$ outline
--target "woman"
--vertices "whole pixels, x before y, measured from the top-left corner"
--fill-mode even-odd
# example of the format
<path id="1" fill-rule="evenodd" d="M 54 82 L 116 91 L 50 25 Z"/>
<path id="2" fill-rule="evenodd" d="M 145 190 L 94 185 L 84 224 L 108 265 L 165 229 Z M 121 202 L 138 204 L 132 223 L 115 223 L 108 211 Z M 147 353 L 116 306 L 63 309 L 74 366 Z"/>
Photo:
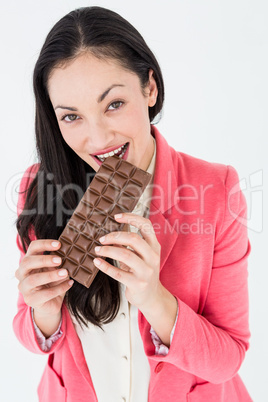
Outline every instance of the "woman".
<path id="1" fill-rule="evenodd" d="M 176 151 L 170 147 L 151 121 L 161 112 L 164 99 L 164 86 L 160 68 L 154 56 L 138 32 L 117 13 L 98 7 L 88 7 L 75 10 L 64 17 L 51 29 L 42 48 L 34 70 L 34 89 L 36 100 L 36 142 L 40 162 L 28 168 L 21 182 L 17 224 L 18 234 L 17 243 L 22 255 L 16 276 L 19 281 L 18 313 L 14 319 L 14 330 L 21 343 L 35 353 L 48 354 L 48 362 L 38 389 L 39 401 L 208 401 L 252 401 L 237 373 L 249 346 L 247 272 L 247 260 L 250 250 L 246 225 L 246 201 L 237 184 L 239 179 L 233 167 L 207 162 Z M 110 152 L 153 174 L 153 179 L 133 212 L 115 218 L 125 225 L 126 231 L 107 234 L 96 251 L 99 256 L 94 261 L 100 271 L 89 289 L 70 279 L 67 271 L 57 269 L 61 261 L 54 260 L 48 252 L 60 248 L 58 238 L 93 176 Z"/>

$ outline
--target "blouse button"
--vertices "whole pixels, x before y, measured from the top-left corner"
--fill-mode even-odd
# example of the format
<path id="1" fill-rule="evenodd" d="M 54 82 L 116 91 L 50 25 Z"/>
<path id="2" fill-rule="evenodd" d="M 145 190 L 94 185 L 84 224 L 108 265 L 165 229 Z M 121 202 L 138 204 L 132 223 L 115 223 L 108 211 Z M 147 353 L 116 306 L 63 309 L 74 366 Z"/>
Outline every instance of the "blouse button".
<path id="1" fill-rule="evenodd" d="M 126 314 L 125 313 L 121 313 L 120 316 L 122 319 L 126 318 Z"/>
<path id="2" fill-rule="evenodd" d="M 126 402 L 126 398 L 124 397 L 122 397 L 121 400 L 122 402 Z"/>
<path id="3" fill-rule="evenodd" d="M 127 362 L 128 360 L 128 358 L 125 354 L 122 358 L 126 360 Z"/>
<path id="4" fill-rule="evenodd" d="M 164 362 L 161 362 L 156 365 L 158 366 L 156 366 L 154 371 L 156 372 L 154 373 L 158 373 L 163 369 L 164 363 Z"/>

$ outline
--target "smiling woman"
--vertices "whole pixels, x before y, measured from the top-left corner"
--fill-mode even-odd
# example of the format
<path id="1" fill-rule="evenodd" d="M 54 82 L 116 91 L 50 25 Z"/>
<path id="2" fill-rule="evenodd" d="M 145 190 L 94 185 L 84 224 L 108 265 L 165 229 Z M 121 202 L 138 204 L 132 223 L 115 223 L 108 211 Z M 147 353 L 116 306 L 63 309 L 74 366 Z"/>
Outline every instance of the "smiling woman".
<path id="1" fill-rule="evenodd" d="M 115 12 L 99 7 L 86 7 L 72 11 L 55 24 L 47 36 L 35 66 L 33 83 L 36 103 L 35 133 L 39 162 L 28 168 L 21 182 L 17 224 L 17 244 L 21 253 L 20 265 L 15 274 L 19 282 L 18 311 L 14 319 L 14 330 L 19 340 L 34 353 L 48 354 L 48 361 L 38 389 L 39 401 L 119 401 L 157 402 L 190 401 L 244 402 L 252 400 L 238 374 L 249 345 L 247 276 L 247 260 L 250 250 L 246 224 L 247 206 L 243 194 L 237 185 L 239 180 L 236 170 L 231 166 L 207 162 L 173 150 L 152 122 L 161 112 L 164 100 L 164 85 L 159 65 L 142 37 L 133 26 Z M 49 253 L 62 247 L 57 240 L 93 177 L 107 157 L 115 155 L 152 174 L 152 179 L 132 213 L 115 215 L 114 219 L 122 225 L 124 230 L 108 233 L 99 239 L 94 262 L 99 271 L 89 289 L 69 278 L 67 269 L 58 269 L 62 261 Z M 81 247 L 91 248 L 84 239 Z"/>
<path id="2" fill-rule="evenodd" d="M 155 105 L 157 97 L 157 85 L 153 75 L 153 70 L 149 70 L 148 83 L 142 89 L 139 77 L 113 60 L 98 58 L 89 52 L 83 53 L 73 61 L 62 67 L 55 67 L 50 74 L 48 81 L 48 92 L 57 117 L 61 134 L 68 145 L 88 164 L 96 171 L 108 155 L 107 153 L 117 150 L 118 154 L 123 149 L 120 156 L 146 171 L 152 158 L 154 147 L 148 114 L 149 108 Z M 77 114 L 66 114 L 65 109 L 76 111 Z M 96 158 L 95 155 L 101 155 L 101 158 Z M 71 106 L 57 106 L 62 104 Z"/>

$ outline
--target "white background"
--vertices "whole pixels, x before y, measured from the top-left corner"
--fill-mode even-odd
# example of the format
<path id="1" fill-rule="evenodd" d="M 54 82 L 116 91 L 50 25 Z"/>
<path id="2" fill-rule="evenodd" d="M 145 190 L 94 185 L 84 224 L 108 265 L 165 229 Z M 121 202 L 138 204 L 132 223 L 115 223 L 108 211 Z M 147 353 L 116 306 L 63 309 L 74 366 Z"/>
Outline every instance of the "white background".
<path id="1" fill-rule="evenodd" d="M 18 266 L 19 255 L 15 242 L 16 231 L 15 227 L 18 178 L 29 165 L 36 161 L 34 146 L 34 102 L 32 86 L 32 74 L 35 62 L 47 34 L 57 20 L 73 9 L 81 6 L 98 5 L 110 8 L 129 20 L 141 33 L 155 54 L 162 68 L 166 87 L 166 98 L 163 117 L 158 127 L 171 145 L 178 150 L 209 161 L 230 164 L 238 171 L 248 204 L 248 226 L 252 250 L 249 260 L 249 276 L 251 345 L 241 369 L 240 373 L 254 401 L 259 402 L 268 401 L 268 368 L 267 326 L 268 314 L 268 281 L 266 253 L 268 245 L 267 226 L 267 215 L 263 209 L 267 202 L 267 129 L 268 83 L 267 79 L 268 63 L 267 53 L 268 37 L 268 8 L 266 0 L 214 1 L 189 0 L 159 1 L 154 0 L 129 2 L 119 0 L 109 1 L 23 0 L 11 0 L 1 5 L 1 75 L 1 160 L 1 246 L 1 320 L 0 345 L 1 349 L 0 400 L 7 402 L 37 402 L 36 390 L 47 357 L 32 354 L 21 346 L 13 334 L 12 320 L 16 312 L 17 284 L 14 273 Z"/>

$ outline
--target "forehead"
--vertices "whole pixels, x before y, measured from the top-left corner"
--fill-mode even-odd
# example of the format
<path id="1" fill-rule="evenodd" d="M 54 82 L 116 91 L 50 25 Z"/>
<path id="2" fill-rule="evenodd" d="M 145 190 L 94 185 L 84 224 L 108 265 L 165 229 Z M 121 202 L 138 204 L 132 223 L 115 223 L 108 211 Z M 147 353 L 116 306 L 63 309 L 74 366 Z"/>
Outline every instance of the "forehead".
<path id="1" fill-rule="evenodd" d="M 67 63 L 61 64 L 54 68 L 51 72 L 48 79 L 48 91 L 51 97 L 57 96 L 55 94 L 70 92 L 82 92 L 90 90 L 91 95 L 97 94 L 108 86 L 116 82 L 132 88 L 139 83 L 139 77 L 134 73 L 125 69 L 114 60 L 108 59 L 100 59 L 90 54 L 86 53 Z"/>

